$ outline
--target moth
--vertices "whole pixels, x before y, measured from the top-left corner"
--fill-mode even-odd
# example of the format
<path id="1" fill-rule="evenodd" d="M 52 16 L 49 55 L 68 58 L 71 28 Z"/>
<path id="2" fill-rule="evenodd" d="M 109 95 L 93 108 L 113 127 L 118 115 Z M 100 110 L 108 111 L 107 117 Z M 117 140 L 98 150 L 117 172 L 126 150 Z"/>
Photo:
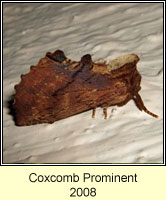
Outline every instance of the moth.
<path id="1" fill-rule="evenodd" d="M 45 57 L 41 59 L 37 65 L 30 67 L 30 72 L 24 75 L 21 75 L 21 82 L 15 86 L 15 91 L 13 107 L 15 114 L 15 123 L 19 126 L 25 126 L 43 123 L 51 123 L 92 109 L 92 116 L 93 118 L 97 107 L 103 107 L 104 118 L 107 119 L 107 108 L 114 105 L 123 106 L 132 99 L 140 111 L 144 111 L 148 114 L 156 118 L 159 116 L 149 111 L 145 106 L 139 94 L 140 88 L 141 76 L 137 70 L 137 66 L 136 65 L 140 58 L 135 54 L 130 54 L 119 57 L 107 63 L 105 62 L 93 62 L 90 54 L 84 55 L 80 61 L 72 61 L 65 56 L 64 52 L 60 50 L 57 50 L 53 53 L 46 53 Z"/>

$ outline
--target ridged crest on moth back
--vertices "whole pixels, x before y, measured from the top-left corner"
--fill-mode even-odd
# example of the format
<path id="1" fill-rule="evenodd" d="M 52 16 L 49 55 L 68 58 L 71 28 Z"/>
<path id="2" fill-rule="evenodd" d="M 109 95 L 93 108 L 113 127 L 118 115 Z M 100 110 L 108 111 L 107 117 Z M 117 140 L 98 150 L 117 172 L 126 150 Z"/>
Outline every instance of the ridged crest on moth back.
<path id="1" fill-rule="evenodd" d="M 61 63 L 65 60 L 67 59 L 67 58 L 62 50 L 57 50 L 53 53 L 48 52 L 46 55 L 48 57 L 53 60 L 58 62 Z"/>
<path id="2" fill-rule="evenodd" d="M 134 65 L 134 67 L 139 60 L 139 57 L 135 54 L 129 54 L 127 55 L 121 56 L 116 58 L 116 59 L 110 61 L 107 65 L 108 70 L 111 72 L 113 70 L 119 69 L 120 68 L 127 64 L 134 64 L 129 66 L 133 67 L 132 66 Z"/>
<path id="3" fill-rule="evenodd" d="M 84 55 L 81 59 L 81 63 L 86 64 L 91 64 L 92 62 L 92 58 L 90 54 L 88 54 Z"/>
<path id="4" fill-rule="evenodd" d="M 80 63 L 85 67 L 85 65 L 88 69 L 89 71 L 92 67 L 92 58 L 90 54 L 85 54 L 87 55 L 84 55 L 81 59 Z"/>

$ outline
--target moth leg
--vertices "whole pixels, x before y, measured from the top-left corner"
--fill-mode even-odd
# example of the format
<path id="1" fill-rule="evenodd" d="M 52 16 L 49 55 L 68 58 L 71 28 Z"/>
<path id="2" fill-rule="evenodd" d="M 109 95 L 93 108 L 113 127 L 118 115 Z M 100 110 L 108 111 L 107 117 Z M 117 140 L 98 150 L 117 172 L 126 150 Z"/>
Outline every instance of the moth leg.
<path id="1" fill-rule="evenodd" d="M 92 113 L 92 118 L 95 118 L 96 108 L 93 108 Z"/>
<path id="2" fill-rule="evenodd" d="M 107 119 L 107 108 L 109 107 L 104 107 L 103 110 L 104 115 L 104 119 Z"/>
<path id="3" fill-rule="evenodd" d="M 134 101 L 136 105 L 139 109 L 139 110 L 143 111 L 142 110 L 148 114 L 156 118 L 158 118 L 158 115 L 155 114 L 149 111 L 145 106 L 142 100 L 140 95 L 138 93 L 134 95 L 133 98 Z"/>

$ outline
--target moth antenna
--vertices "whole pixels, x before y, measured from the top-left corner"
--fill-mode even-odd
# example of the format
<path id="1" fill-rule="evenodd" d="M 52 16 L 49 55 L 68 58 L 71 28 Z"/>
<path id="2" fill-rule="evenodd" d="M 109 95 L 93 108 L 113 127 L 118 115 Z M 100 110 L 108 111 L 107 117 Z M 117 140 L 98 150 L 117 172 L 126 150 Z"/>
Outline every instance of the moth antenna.
<path id="1" fill-rule="evenodd" d="M 145 112 L 150 115 L 156 118 L 159 118 L 159 116 L 149 111 L 145 106 L 140 95 L 138 93 L 134 95 L 133 98 L 133 99 L 137 106 L 141 111 L 144 110 L 144 112 Z"/>
<path id="2" fill-rule="evenodd" d="M 92 113 L 92 118 L 95 118 L 96 108 L 93 108 Z"/>

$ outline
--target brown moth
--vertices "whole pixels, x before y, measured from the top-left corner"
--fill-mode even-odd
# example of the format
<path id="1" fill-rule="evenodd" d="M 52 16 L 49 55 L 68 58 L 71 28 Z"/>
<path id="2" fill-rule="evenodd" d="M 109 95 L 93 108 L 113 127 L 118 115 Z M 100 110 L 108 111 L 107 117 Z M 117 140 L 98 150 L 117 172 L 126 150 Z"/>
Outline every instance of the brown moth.
<path id="1" fill-rule="evenodd" d="M 21 82 L 15 86 L 16 94 L 15 92 L 13 107 L 15 111 L 15 121 L 17 126 L 24 126 L 42 123 L 51 123 L 88 110 L 93 109 L 92 116 L 93 118 L 95 115 L 95 109 L 102 106 L 105 118 L 107 118 L 107 108 L 114 105 L 121 106 L 125 105 L 129 101 L 133 99 L 137 107 L 157 119 L 158 116 L 149 111 L 145 106 L 139 94 L 140 88 L 141 76 L 137 70 L 136 64 L 139 60 L 138 56 L 134 54 L 131 54 L 119 57 L 113 60 L 108 63 L 104 62 L 93 62 L 89 54 L 83 56 L 79 62 L 72 61 L 66 57 L 63 51 L 58 50 L 53 53 L 48 52 L 44 58 L 42 58 L 36 66 L 31 66 L 30 72 L 24 75 L 21 75 Z"/>

